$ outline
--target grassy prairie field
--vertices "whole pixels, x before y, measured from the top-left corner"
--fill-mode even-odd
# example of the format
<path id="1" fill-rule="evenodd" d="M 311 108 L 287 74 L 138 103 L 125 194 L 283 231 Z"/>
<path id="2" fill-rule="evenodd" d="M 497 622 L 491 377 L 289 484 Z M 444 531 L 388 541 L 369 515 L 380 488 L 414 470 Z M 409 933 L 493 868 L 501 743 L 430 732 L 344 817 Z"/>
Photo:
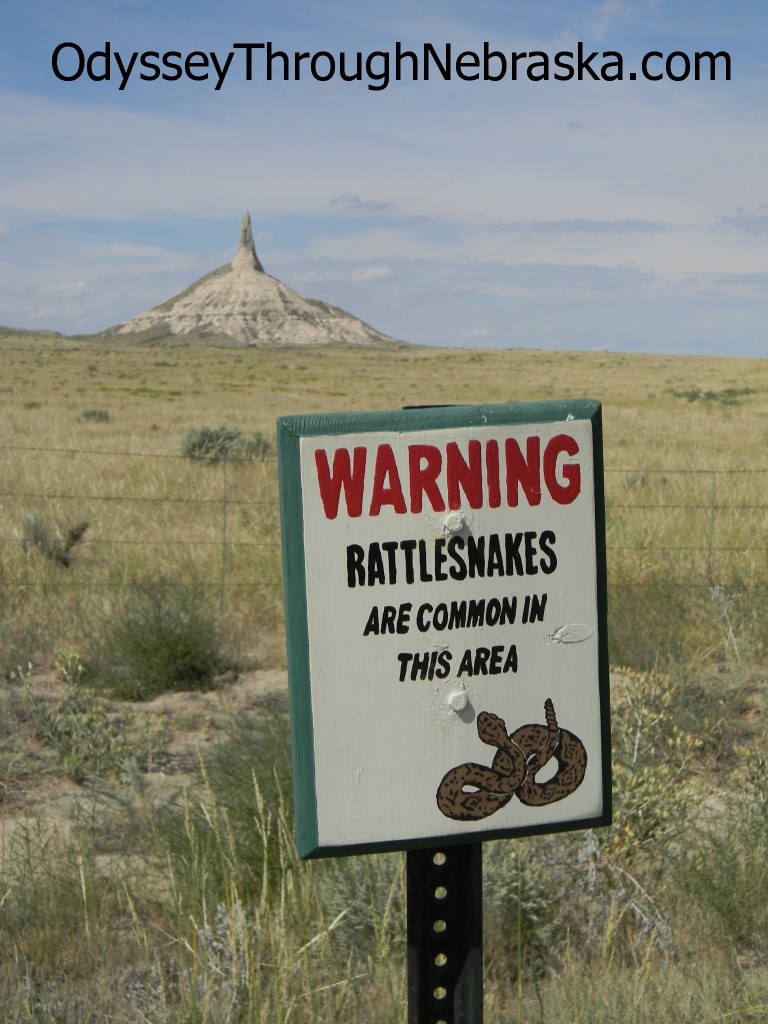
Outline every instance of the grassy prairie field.
<path id="1" fill-rule="evenodd" d="M 648 634 L 670 626 L 670 608 L 683 594 L 697 613 L 689 613 L 690 645 L 704 651 L 713 640 L 707 625 L 725 618 L 708 610 L 712 588 L 720 585 L 738 605 L 744 587 L 763 575 L 768 561 L 764 532 L 768 429 L 763 417 L 768 384 L 768 361 L 521 350 L 357 349 L 248 349 L 176 345 L 138 347 L 112 341 L 7 335 L 0 340 L 3 404 L 0 450 L 3 498 L 0 504 L 6 599 L 17 609 L 56 590 L 109 594 L 116 584 L 153 570 L 204 582 L 227 609 L 226 624 L 241 652 L 274 662 L 283 646 L 266 638 L 279 634 L 281 609 L 275 461 L 231 464 L 228 471 L 176 457 L 186 431 L 223 425 L 272 439 L 277 416 L 301 412 L 393 409 L 416 404 L 464 404 L 593 396 L 603 402 L 610 575 L 616 587 L 613 660 L 649 664 L 690 653 L 679 643 L 666 646 Z M 38 517 L 49 532 L 65 530 L 84 520 L 90 524 L 68 574 L 18 547 L 28 517 Z M 87 610 L 66 608 L 66 601 L 44 606 L 49 635 L 38 642 L 57 645 L 56 628 L 71 629 L 66 617 L 89 618 Z M 38 654 L 33 630 L 26 640 L 8 629 L 0 641 L 0 656 L 11 661 Z M 648 603 L 645 630 L 630 628 L 625 601 Z M 731 615 L 744 620 L 742 644 L 761 645 L 760 629 L 737 607 Z"/>
<path id="2" fill-rule="evenodd" d="M 1 338 L 4 435 L 46 446 L 86 447 L 105 446 L 148 452 L 176 452 L 180 432 L 199 423 L 229 423 L 246 431 L 272 431 L 277 416 L 302 412 L 388 409 L 417 404 L 461 404 L 594 397 L 604 402 L 607 462 L 617 466 L 671 469 L 695 466 L 716 469 L 763 455 L 767 444 L 761 412 L 768 383 L 768 362 L 759 360 L 526 350 L 435 349 L 416 347 L 381 349 L 250 349 L 171 345 L 141 347 L 115 342 L 6 336 Z M 82 420 L 84 410 L 106 409 L 112 418 L 108 427 Z"/>
<path id="3" fill-rule="evenodd" d="M 290 1024 L 405 1020 L 404 860 L 397 854 L 302 864 L 294 853 L 286 712 L 281 692 L 245 700 L 227 678 L 282 669 L 284 655 L 276 468 L 273 452 L 235 447 L 227 460 L 184 458 L 181 445 L 203 428 L 228 427 L 243 439 L 274 438 L 275 419 L 284 414 L 589 397 L 604 403 L 615 823 L 593 832 L 488 843 L 484 852 L 486 1022 L 744 1024 L 768 1018 L 768 754 L 764 696 L 768 642 L 768 423 L 768 361 L 524 350 L 382 349 L 248 349 L 179 344 L 150 346 L 2 331 L 0 446 L 0 755 L 0 1017 L 11 1024 Z M 67 809 L 54 820 L 36 815 L 40 794 L 68 793 Z M 183 767 L 195 780 L 174 792 L 185 722 L 204 754 L 186 742 Z"/>

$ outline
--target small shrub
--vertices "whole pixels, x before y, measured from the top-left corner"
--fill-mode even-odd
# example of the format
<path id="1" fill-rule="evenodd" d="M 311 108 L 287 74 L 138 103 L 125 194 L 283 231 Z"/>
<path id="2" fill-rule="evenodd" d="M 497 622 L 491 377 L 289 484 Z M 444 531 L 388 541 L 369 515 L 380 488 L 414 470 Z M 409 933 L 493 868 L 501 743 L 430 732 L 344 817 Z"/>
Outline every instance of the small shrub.
<path id="1" fill-rule="evenodd" d="M 54 531 L 38 512 L 33 512 L 25 517 L 22 524 L 21 539 L 23 549 L 27 552 L 34 549 L 53 562 L 67 568 L 71 565 L 71 552 L 76 545 L 81 542 L 89 526 L 88 521 L 82 521 L 71 527 L 62 534 L 59 530 Z"/>
<path id="2" fill-rule="evenodd" d="M 720 796 L 718 803 L 702 815 L 695 842 L 688 844 L 682 891 L 692 905 L 708 917 L 708 923 L 727 955 L 751 955 L 764 959 L 768 944 L 768 737 L 763 736 L 761 744 L 741 750 L 743 763 L 737 787 Z"/>
<path id="3" fill-rule="evenodd" d="M 406 953 L 406 891 L 405 858 L 395 852 L 375 855 L 368 855 L 334 858 L 323 863 L 314 875 L 318 892 L 328 917 L 334 919 L 334 940 L 347 957 L 365 961 L 371 958 L 389 957 L 404 958 Z"/>
<path id="4" fill-rule="evenodd" d="M 273 445 L 261 432 L 257 432 L 249 438 L 243 438 L 235 453 L 238 458 L 253 461 L 261 461 L 272 457 L 274 453 Z"/>
<path id="5" fill-rule="evenodd" d="M 0 910 L 0 924 L 2 928 L 4 968 L 13 960 L 26 975 L 17 989 L 36 995 L 35 986 L 25 984 L 37 974 L 56 979 L 62 987 L 76 988 L 66 967 L 74 962 L 73 947 L 77 948 L 78 981 L 83 982 L 87 973 L 85 962 L 98 956 L 102 958 L 115 940 L 114 916 L 119 905 L 121 883 L 106 877 L 96 864 L 94 851 L 85 844 L 64 843 L 63 830 L 50 820 L 33 816 L 8 836 L 0 870 L 0 882 L 4 896 Z M 81 1013 L 47 1013 L 43 1005 L 44 993 L 39 1006 L 28 1001 L 25 1012 L 10 1013 L 6 990 L 1 996 L 4 1022 L 51 1024 L 84 1019 Z M 40 989 L 48 988 L 52 1003 L 56 1002 L 53 987 L 40 984 Z M 5 968 L 0 977 L 0 986 L 7 982 L 8 972 Z"/>
<path id="6" fill-rule="evenodd" d="M 77 652 L 71 649 L 57 651 L 56 669 L 68 688 L 65 697 L 55 705 L 42 700 L 32 690 L 28 681 L 29 671 L 18 670 L 14 675 L 23 684 L 24 709 L 35 731 L 36 738 L 58 754 L 62 770 L 79 784 L 89 776 L 115 775 L 133 764 L 138 771 L 147 770 L 168 739 L 163 729 L 151 728 L 146 724 L 137 735 L 128 735 L 127 731 L 133 726 L 133 719 L 123 717 L 118 721 L 111 719 L 106 704 L 84 687 L 83 682 L 86 672 Z"/>
<path id="7" fill-rule="evenodd" d="M 547 950 L 559 953 L 557 929 L 562 927 L 562 911 L 556 907 L 563 888 L 562 870 L 555 876 L 555 866 L 546 856 L 540 840 L 515 840 L 485 844 L 483 852 L 484 913 L 486 931 L 492 947 L 510 951 L 510 955 L 489 962 L 489 970 L 509 972 L 514 977 L 532 967 L 539 967 L 546 962 Z M 581 868 L 575 856 L 572 860 L 574 876 Z M 551 847 L 558 849 L 556 840 Z"/>
<path id="8" fill-rule="evenodd" d="M 35 614 L 30 607 L 28 581 L 28 569 L 18 560 L 5 559 L 0 561 L 0 674 L 10 676 L 17 667 L 35 661 L 42 648 L 50 650 L 48 629 L 49 621 L 43 616 Z"/>
<path id="9" fill-rule="evenodd" d="M 755 388 L 749 387 L 737 388 L 729 387 L 716 391 L 711 389 L 703 392 L 698 388 L 682 389 L 670 389 L 671 394 L 677 398 L 683 398 L 689 402 L 702 401 L 706 403 L 718 402 L 725 405 L 738 405 L 741 398 L 757 393 Z"/>
<path id="10" fill-rule="evenodd" d="M 617 860 L 627 865 L 633 864 L 641 853 L 651 848 L 657 858 L 675 845 L 695 815 L 700 802 L 700 792 L 690 783 L 693 769 L 706 744 L 715 748 L 720 725 L 697 687 L 690 684 L 680 675 L 672 676 L 652 671 L 645 672 L 617 669 L 622 681 L 614 690 L 612 703 L 614 820 L 611 830 L 602 834 Z"/>
<path id="11" fill-rule="evenodd" d="M 623 485 L 626 489 L 643 488 L 648 485 L 648 475 L 643 471 L 632 471 L 624 474 Z"/>
<path id="12" fill-rule="evenodd" d="M 199 460 L 220 461 L 229 457 L 253 461 L 269 458 L 273 453 L 273 446 L 267 437 L 257 431 L 251 438 L 244 437 L 239 429 L 222 425 L 218 428 L 202 427 L 189 429 L 182 440 L 179 453 L 184 457 Z"/>
<path id="13" fill-rule="evenodd" d="M 110 415 L 108 411 L 103 409 L 86 409 L 82 414 L 82 418 L 87 421 L 99 423 L 106 423 L 110 421 Z"/>
<path id="14" fill-rule="evenodd" d="M 235 428 L 223 426 L 218 428 L 202 427 L 189 429 L 182 440 L 179 453 L 184 457 L 192 459 L 218 461 L 228 456 L 241 440 L 241 432 Z"/>
<path id="15" fill-rule="evenodd" d="M 105 635 L 95 645 L 92 663 L 92 671 L 117 697 L 130 700 L 148 700 L 165 692 L 206 688 L 222 665 L 217 625 L 204 591 L 200 588 L 175 583 L 161 577 L 138 582 L 129 588 L 124 604 L 105 625 Z"/>

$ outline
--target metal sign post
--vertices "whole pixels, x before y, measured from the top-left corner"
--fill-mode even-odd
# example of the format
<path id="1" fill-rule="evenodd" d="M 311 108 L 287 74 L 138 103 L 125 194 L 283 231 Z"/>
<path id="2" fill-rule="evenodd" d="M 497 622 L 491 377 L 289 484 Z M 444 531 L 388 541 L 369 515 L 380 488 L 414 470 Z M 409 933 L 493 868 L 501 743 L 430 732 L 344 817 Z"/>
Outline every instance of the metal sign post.
<path id="1" fill-rule="evenodd" d="M 472 844 L 407 852 L 408 1024 L 483 1024 L 482 844 Z"/>

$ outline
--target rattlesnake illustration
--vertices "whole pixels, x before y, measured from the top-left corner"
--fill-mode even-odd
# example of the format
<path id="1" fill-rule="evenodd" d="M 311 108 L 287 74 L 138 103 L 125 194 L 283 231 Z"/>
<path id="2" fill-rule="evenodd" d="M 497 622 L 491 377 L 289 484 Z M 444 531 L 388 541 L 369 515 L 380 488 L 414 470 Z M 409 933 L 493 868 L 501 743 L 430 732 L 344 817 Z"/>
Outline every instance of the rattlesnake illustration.
<path id="1" fill-rule="evenodd" d="M 504 719 L 485 710 L 478 715 L 477 728 L 480 739 L 497 750 L 490 768 L 473 762 L 467 762 L 448 771 L 441 781 L 437 791 L 437 804 L 443 814 L 455 820 L 480 820 L 494 813 L 509 802 L 515 794 L 526 806 L 544 806 L 560 800 L 574 792 L 580 786 L 586 772 L 587 756 L 583 743 L 575 734 L 558 726 L 552 699 L 547 698 L 544 705 L 546 724 L 526 724 L 508 735 Z M 536 783 L 536 775 L 554 757 L 557 762 L 557 771 L 553 777 L 542 783 Z"/>

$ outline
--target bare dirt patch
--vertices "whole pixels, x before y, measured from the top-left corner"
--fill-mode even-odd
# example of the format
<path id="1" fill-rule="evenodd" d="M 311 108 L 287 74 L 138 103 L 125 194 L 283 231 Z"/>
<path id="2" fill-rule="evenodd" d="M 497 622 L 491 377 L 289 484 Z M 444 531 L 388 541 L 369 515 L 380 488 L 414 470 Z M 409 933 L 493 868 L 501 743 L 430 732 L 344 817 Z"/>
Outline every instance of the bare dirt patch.
<path id="1" fill-rule="evenodd" d="M 280 670 L 261 670 L 241 673 L 229 672 L 217 678 L 211 690 L 167 693 L 143 704 L 92 698 L 104 708 L 110 731 L 131 743 L 148 734 L 157 738 L 156 750 L 137 779 L 105 779 L 88 775 L 75 781 L 41 727 L 40 715 L 54 714 L 67 698 L 68 684 L 55 672 L 32 673 L 22 682 L 16 680 L 0 682 L 0 713 L 3 723 L 0 740 L 0 854 L 4 859 L 18 830 L 33 829 L 68 839 L 75 819 L 86 814 L 105 814 L 105 807 L 119 805 L 121 784 L 137 811 L 139 802 L 147 813 L 199 782 L 199 769 L 207 752 L 226 736 L 228 728 L 241 715 L 257 714 L 286 701 L 287 674 Z"/>

